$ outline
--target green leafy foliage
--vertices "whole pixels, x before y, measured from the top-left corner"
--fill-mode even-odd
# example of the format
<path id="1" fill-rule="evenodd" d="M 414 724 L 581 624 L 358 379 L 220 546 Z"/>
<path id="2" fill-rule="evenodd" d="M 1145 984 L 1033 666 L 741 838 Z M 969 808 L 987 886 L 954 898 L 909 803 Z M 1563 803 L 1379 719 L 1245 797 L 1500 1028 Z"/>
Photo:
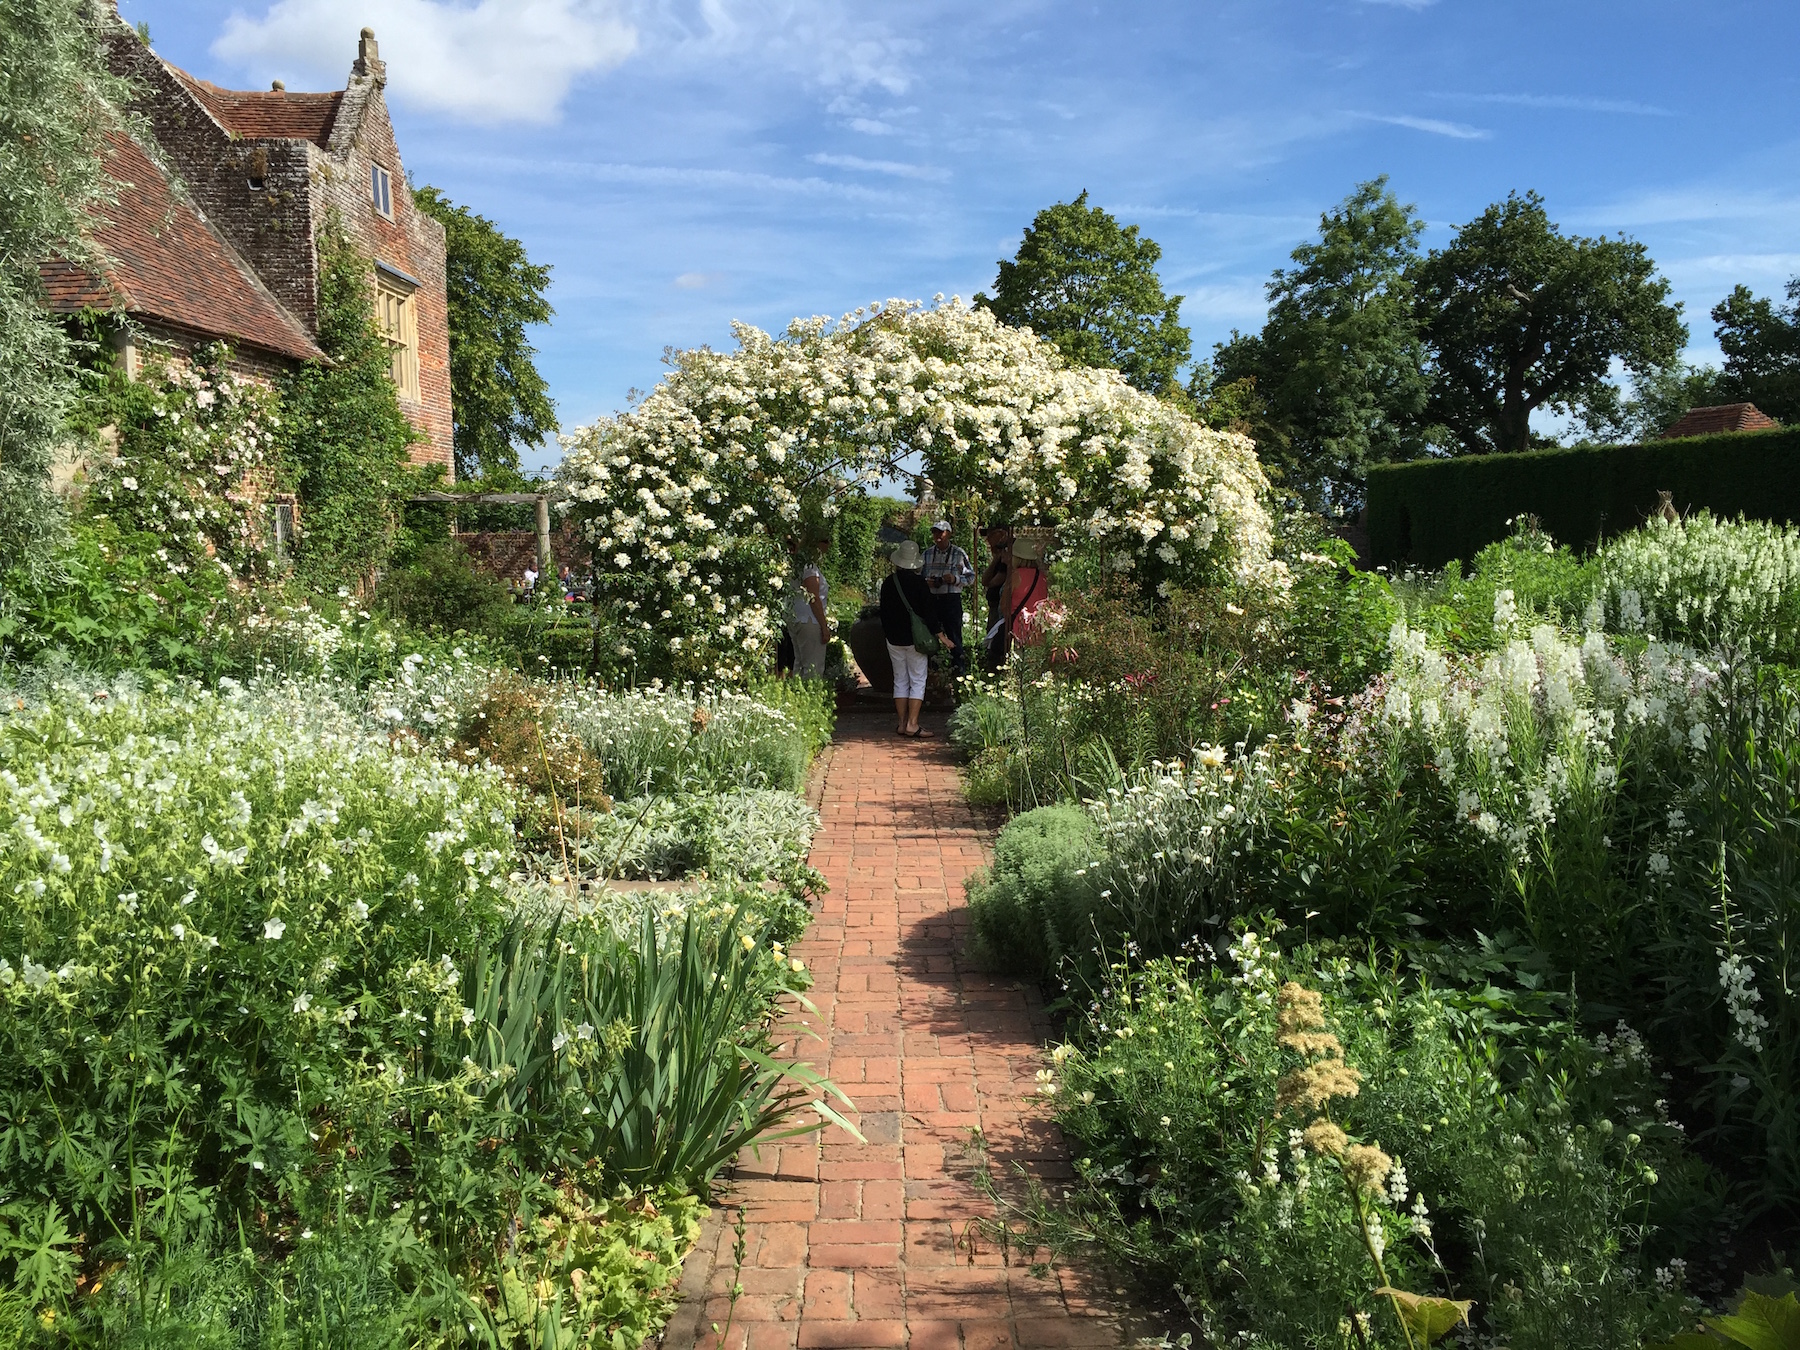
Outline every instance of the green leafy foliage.
<path id="1" fill-rule="evenodd" d="M 1760 410 L 1785 423 L 1800 421 L 1800 313 L 1800 284 L 1796 280 L 1787 285 L 1788 304 L 1779 306 L 1768 298 L 1755 296 L 1748 287 L 1740 285 L 1710 313 L 1726 364 L 1718 380 L 1718 402 L 1744 400 L 1754 402 Z"/>
<path id="2" fill-rule="evenodd" d="M 1305 949 L 1285 958 L 1273 942 L 1248 931 L 1199 960 L 1116 967 L 1078 1042 L 1058 1049 L 1044 1085 L 1077 1156 L 1077 1182 L 1063 1206 L 1038 1210 L 1036 1236 L 1060 1240 L 1091 1233 L 1119 1260 L 1181 1287 L 1204 1336 L 1221 1343 L 1245 1331 L 1281 1344 L 1339 1344 L 1352 1317 L 1370 1344 L 1400 1345 L 1396 1315 L 1431 1337 L 1472 1313 L 1478 1329 L 1522 1350 L 1578 1345 L 1629 1348 L 1684 1321 L 1686 1301 L 1647 1273 L 1655 1227 L 1644 1221 L 1687 1203 L 1698 1169 L 1653 1105 L 1660 1085 L 1634 1038 L 1599 1045 L 1559 1018 L 1515 1019 L 1505 1030 L 1473 1020 L 1467 991 L 1422 982 L 1336 953 Z M 1316 991 L 1317 1017 L 1303 1025 L 1293 1014 Z"/>
<path id="3" fill-rule="evenodd" d="M 518 445 L 538 443 L 556 430 L 556 412 L 524 331 L 528 325 L 547 323 L 554 313 L 543 295 L 550 281 L 550 267 L 531 263 L 521 243 L 505 235 L 492 221 L 450 201 L 438 189 L 427 186 L 412 191 L 416 207 L 445 226 L 447 249 L 446 270 L 456 471 L 459 478 L 483 477 L 518 468 Z"/>
<path id="4" fill-rule="evenodd" d="M 375 595 L 378 605 L 398 619 L 417 628 L 446 632 L 461 631 L 499 637 L 506 633 L 514 610 L 513 597 L 504 582 L 473 564 L 462 545 L 448 540 L 420 547 L 406 564 L 385 573 Z"/>
<path id="5" fill-rule="evenodd" d="M 1131 384 L 1149 393 L 1161 393 L 1175 387 L 1177 370 L 1189 360 L 1192 338 L 1178 319 L 1181 297 L 1166 297 L 1155 269 L 1162 252 L 1154 241 L 1140 237 L 1137 225 L 1121 227 L 1112 215 L 1088 204 L 1085 190 L 1073 200 L 1041 210 L 1027 229 L 1014 259 L 1000 261 L 992 297 L 976 297 L 1004 323 L 1027 328 L 1048 339 L 1074 364 L 1118 369 Z"/>
<path id="6" fill-rule="evenodd" d="M 106 136 L 127 133 L 129 89 L 108 71 L 95 29 L 96 13 L 81 0 L 6 0 L 0 11 L 0 145 L 0 179 L 10 187 L 0 199 L 0 571 L 26 562 L 41 566 L 57 539 L 61 515 L 49 485 L 52 455 L 77 392 L 74 353 L 63 325 L 43 310 L 39 263 L 58 257 L 77 267 L 94 263 L 97 257 L 86 237 L 89 209 L 110 199 L 112 191 L 103 163 Z"/>
<path id="7" fill-rule="evenodd" d="M 372 303 L 372 263 L 353 246 L 337 222 L 328 222 L 319 234 L 318 343 L 332 364 L 309 363 L 283 381 L 281 393 L 287 440 L 283 453 L 295 476 L 304 512 L 297 568 L 302 579 L 320 585 L 371 581 L 394 545 L 403 501 L 413 487 L 415 472 L 408 462 L 408 447 L 419 437 L 400 409 L 390 372 L 390 355 L 375 327 Z"/>
<path id="8" fill-rule="evenodd" d="M 1665 491 L 1674 510 L 1684 515 L 1704 510 L 1725 521 L 1739 516 L 1778 523 L 1800 522 L 1800 497 L 1791 468 L 1800 433 L 1786 429 L 1655 441 L 1637 445 L 1538 450 L 1522 455 L 1486 455 L 1374 467 L 1369 473 L 1368 528 L 1375 563 L 1436 569 L 1453 559 L 1468 559 L 1485 546 L 1508 536 L 1516 519 L 1533 515 L 1549 534 L 1581 551 L 1591 550 L 1603 540 L 1634 530 L 1660 511 Z"/>
<path id="9" fill-rule="evenodd" d="M 1399 203 L 1382 177 L 1364 184 L 1320 220 L 1319 238 L 1294 249 L 1292 269 L 1278 269 L 1268 284 L 1269 316 L 1259 335 L 1238 335 L 1217 348 L 1208 374 L 1213 388 L 1251 382 L 1273 433 L 1257 436 L 1261 459 L 1279 468 L 1282 484 L 1314 510 L 1358 504 L 1367 465 L 1415 458 L 1425 449 L 1424 412 L 1430 387 L 1414 304 L 1412 273 L 1422 226 L 1413 207 Z"/>
<path id="10" fill-rule="evenodd" d="M 1533 448 L 1530 415 L 1539 409 L 1605 420 L 1616 411 L 1620 391 L 1608 378 L 1615 360 L 1634 373 L 1672 364 L 1688 333 L 1643 245 L 1626 239 L 1564 237 L 1549 219 L 1540 196 L 1512 194 L 1460 228 L 1454 240 L 1419 263 L 1415 279 L 1422 324 L 1435 375 L 1429 417 L 1449 430 L 1463 453 L 1515 452 Z"/>
<path id="11" fill-rule="evenodd" d="M 826 1100 L 836 1091 L 808 1066 L 775 1061 L 766 1015 L 773 999 L 803 991 L 808 976 L 780 945 L 805 923 L 796 906 L 759 888 L 710 889 L 667 911 L 577 904 L 571 883 L 516 883 L 518 799 L 498 770 L 444 759 L 420 739 L 387 732 L 395 690 L 314 679 L 147 687 L 134 680 L 47 685 L 15 696 L 0 730 L 0 790 L 11 822 L 0 855 L 0 1004 L 0 1170 L 0 1324 L 37 1336 L 55 1327 L 114 1343 L 398 1345 L 429 1344 L 634 1344 L 667 1314 L 676 1269 L 697 1231 L 693 1198 L 740 1148 L 810 1102 L 801 1133 L 842 1118 Z M 421 701 L 454 727 L 493 673 L 477 668 Z"/>

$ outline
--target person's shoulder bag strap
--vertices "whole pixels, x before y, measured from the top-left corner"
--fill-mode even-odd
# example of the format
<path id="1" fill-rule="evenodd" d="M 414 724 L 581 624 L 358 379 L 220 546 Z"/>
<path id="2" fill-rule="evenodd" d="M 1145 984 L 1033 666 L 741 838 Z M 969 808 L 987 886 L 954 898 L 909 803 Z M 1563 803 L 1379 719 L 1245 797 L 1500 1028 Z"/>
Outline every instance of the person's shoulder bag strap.
<path id="1" fill-rule="evenodd" d="M 941 646 L 932 630 L 921 618 L 914 609 L 907 596 L 899 573 L 895 573 L 893 578 L 896 590 L 911 619 L 914 648 L 928 657 L 937 654 L 941 651 Z"/>

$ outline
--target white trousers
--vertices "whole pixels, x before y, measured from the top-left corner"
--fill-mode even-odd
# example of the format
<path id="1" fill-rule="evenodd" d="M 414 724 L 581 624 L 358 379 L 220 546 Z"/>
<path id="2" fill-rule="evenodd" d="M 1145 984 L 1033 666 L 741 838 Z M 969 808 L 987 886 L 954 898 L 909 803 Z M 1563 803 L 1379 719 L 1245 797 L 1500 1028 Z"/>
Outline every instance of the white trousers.
<path id="1" fill-rule="evenodd" d="M 794 675 L 804 678 L 820 678 L 823 673 L 827 651 L 821 630 L 816 623 L 789 622 L 788 630 L 793 642 L 795 656 Z"/>
<path id="2" fill-rule="evenodd" d="M 898 699 L 923 699 L 924 695 L 928 665 L 927 657 L 911 645 L 903 647 L 888 643 L 894 678 L 893 696 Z"/>

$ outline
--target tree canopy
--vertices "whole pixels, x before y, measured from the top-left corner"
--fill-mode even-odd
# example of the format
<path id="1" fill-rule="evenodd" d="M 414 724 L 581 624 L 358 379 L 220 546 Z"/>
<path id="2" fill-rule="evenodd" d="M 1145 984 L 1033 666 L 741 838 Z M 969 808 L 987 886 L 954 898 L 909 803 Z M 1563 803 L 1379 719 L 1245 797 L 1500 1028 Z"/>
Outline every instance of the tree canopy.
<path id="1" fill-rule="evenodd" d="M 1368 464 L 1413 458 L 1426 448 L 1424 413 L 1430 389 L 1416 316 L 1411 275 L 1422 225 L 1413 207 L 1399 203 L 1382 177 L 1362 184 L 1335 209 L 1321 216 L 1318 241 L 1301 244 L 1292 253 L 1293 268 L 1277 270 L 1268 284 L 1269 316 L 1260 335 L 1238 335 L 1216 348 L 1206 392 L 1217 398 L 1235 385 L 1239 403 L 1251 388 L 1260 402 L 1261 426 L 1252 426 L 1265 462 L 1278 469 L 1287 486 L 1315 509 L 1342 508 L 1357 501 Z"/>
<path id="2" fill-rule="evenodd" d="M 1787 284 L 1788 303 L 1782 307 L 1740 285 L 1710 313 L 1725 361 L 1717 386 L 1718 401 L 1751 401 L 1762 411 L 1782 422 L 1800 422 L 1800 277 Z"/>
<path id="3" fill-rule="evenodd" d="M 1415 270 L 1421 329 L 1430 353 L 1433 388 L 1427 416 L 1446 430 L 1464 454 L 1525 450 L 1534 443 L 1529 418 L 1540 408 L 1602 422 L 1617 415 L 1622 393 L 1608 377 L 1615 359 L 1634 375 L 1674 363 L 1688 333 L 1643 244 L 1624 238 L 1565 237 L 1549 219 L 1538 193 L 1512 194 L 1460 229 L 1451 244 L 1427 256 Z"/>
<path id="4" fill-rule="evenodd" d="M 51 454 L 78 385 L 69 341 L 63 326 L 43 308 L 39 264 L 59 256 L 81 266 L 96 261 L 86 234 L 90 207 L 107 199 L 111 189 L 102 161 L 106 136 L 126 131 L 128 87 L 107 72 L 85 0 L 0 0 L 0 185 L 0 354 L 0 567 L 40 558 L 57 533 L 59 514 L 48 484 Z"/>
<path id="5" fill-rule="evenodd" d="M 549 322 L 554 312 L 544 296 L 551 268 L 530 262 L 522 243 L 504 234 L 492 221 L 450 201 L 437 188 L 426 186 L 413 191 L 417 207 L 443 224 L 447 235 L 447 285 L 456 472 L 459 477 L 492 477 L 519 468 L 518 445 L 537 443 L 556 429 L 556 414 L 546 383 L 535 366 L 536 352 L 524 333 L 527 325 Z"/>
<path id="6" fill-rule="evenodd" d="M 1069 360 L 1080 365 L 1116 369 L 1137 389 L 1157 395 L 1176 387 L 1177 372 L 1191 357 L 1191 335 L 1178 319 L 1182 296 L 1165 296 L 1156 268 L 1162 249 L 1151 239 L 1140 237 L 1138 225 L 1122 227 L 1109 212 L 1088 206 L 1086 190 L 1071 202 L 1059 203 L 1037 213 L 1012 261 L 1000 261 L 993 296 L 978 295 L 975 302 L 1009 325 L 1026 328 L 1050 341 Z"/>

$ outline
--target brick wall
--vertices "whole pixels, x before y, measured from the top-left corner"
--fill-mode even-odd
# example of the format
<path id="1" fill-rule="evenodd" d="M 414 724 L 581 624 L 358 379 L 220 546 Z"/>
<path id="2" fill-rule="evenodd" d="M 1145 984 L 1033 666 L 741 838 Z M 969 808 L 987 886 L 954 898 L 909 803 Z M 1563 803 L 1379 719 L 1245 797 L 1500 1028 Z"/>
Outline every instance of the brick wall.
<path id="1" fill-rule="evenodd" d="M 513 584 L 520 582 L 527 566 L 535 567 L 537 552 L 537 537 L 534 531 L 489 531 L 458 533 L 452 537 L 465 548 L 474 564 Z M 566 524 L 551 533 L 552 575 L 556 575 L 566 563 L 578 578 L 585 577 L 589 556 L 588 547 L 578 537 L 573 528 Z"/>
<path id="2" fill-rule="evenodd" d="M 196 101 L 180 81 L 127 27 L 108 31 L 111 68 L 131 78 L 141 90 L 135 106 L 149 118 L 157 142 L 198 207 L 254 271 L 271 293 L 311 332 L 316 332 L 316 265 L 312 237 L 309 184 L 313 146 L 301 141 L 275 139 L 234 139 Z M 253 170 L 262 170 L 262 190 L 250 187 Z"/>
<path id="3" fill-rule="evenodd" d="M 383 94 L 385 72 L 373 39 L 364 39 L 334 127 L 330 151 L 313 151 L 312 199 L 314 219 L 322 221 L 333 211 L 359 250 L 418 281 L 415 294 L 420 398 L 401 400 L 403 411 L 426 439 L 411 450 L 415 464 L 440 464 L 453 471 L 453 444 L 446 281 L 446 237 L 443 225 L 414 208 Z M 374 207 L 370 169 L 376 163 L 391 177 L 393 221 L 385 218 Z"/>
<path id="4" fill-rule="evenodd" d="M 419 398 L 401 398 L 402 410 L 425 439 L 411 448 L 414 463 L 454 466 L 446 284 L 446 246 L 443 226 L 414 209 L 384 98 L 385 71 L 373 39 L 363 39 L 332 127 L 328 149 L 303 139 L 238 137 L 228 133 L 169 68 L 121 21 L 106 30 L 112 69 L 136 81 L 142 91 L 138 106 L 149 118 L 157 140 L 200 209 L 282 304 L 316 335 L 317 261 L 315 235 L 334 211 L 358 250 L 416 279 L 415 314 L 418 344 Z M 370 185 L 370 165 L 377 162 L 392 176 L 392 222 L 375 210 Z"/>

